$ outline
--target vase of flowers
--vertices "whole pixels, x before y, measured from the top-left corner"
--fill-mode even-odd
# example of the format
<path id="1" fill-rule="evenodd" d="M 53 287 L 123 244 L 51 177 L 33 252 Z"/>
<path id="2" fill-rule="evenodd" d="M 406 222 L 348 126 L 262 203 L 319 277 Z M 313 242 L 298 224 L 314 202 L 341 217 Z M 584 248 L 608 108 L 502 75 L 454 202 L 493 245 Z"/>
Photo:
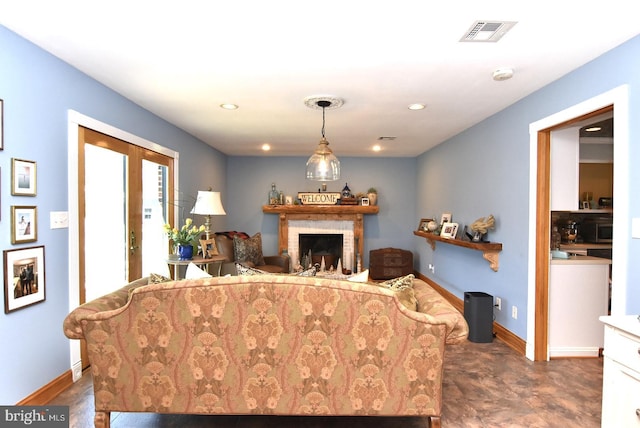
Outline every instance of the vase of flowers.
<path id="1" fill-rule="evenodd" d="M 194 225 L 191 218 L 187 218 L 184 225 L 180 229 L 173 227 L 173 228 L 168 224 L 164 224 L 164 229 L 170 239 L 177 248 L 176 252 L 180 260 L 190 260 L 193 256 L 193 246 L 200 235 L 205 229 L 204 225 L 199 226 Z"/>

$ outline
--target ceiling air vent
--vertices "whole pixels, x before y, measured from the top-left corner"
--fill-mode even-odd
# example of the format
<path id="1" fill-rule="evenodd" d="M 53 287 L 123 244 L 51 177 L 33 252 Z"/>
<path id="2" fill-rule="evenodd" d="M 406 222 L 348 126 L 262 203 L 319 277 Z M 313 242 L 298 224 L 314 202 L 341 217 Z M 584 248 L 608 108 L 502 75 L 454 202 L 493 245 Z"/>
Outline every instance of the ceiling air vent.
<path id="1" fill-rule="evenodd" d="M 513 21 L 476 21 L 469 29 L 465 35 L 459 40 L 462 42 L 497 42 L 517 23 Z"/>

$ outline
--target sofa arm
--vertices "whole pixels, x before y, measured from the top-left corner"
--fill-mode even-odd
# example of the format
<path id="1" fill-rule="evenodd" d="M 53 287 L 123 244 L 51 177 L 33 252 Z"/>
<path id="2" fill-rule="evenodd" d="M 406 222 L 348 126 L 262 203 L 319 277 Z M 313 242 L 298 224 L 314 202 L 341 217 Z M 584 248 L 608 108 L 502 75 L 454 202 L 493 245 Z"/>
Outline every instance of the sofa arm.
<path id="1" fill-rule="evenodd" d="M 79 306 L 66 316 L 63 322 L 63 330 L 65 335 L 71 339 L 83 339 L 84 337 L 82 326 L 82 322 L 87 316 L 95 313 L 113 310 L 125 306 L 129 300 L 130 291 L 136 288 L 148 284 L 148 278 L 145 277 L 137 280 L 120 289 Z"/>
<path id="2" fill-rule="evenodd" d="M 446 344 L 455 344 L 464 342 L 468 336 L 469 328 L 467 323 L 462 314 L 438 292 L 431 287 L 424 281 L 416 279 L 414 282 L 414 290 L 415 296 L 418 302 L 418 311 L 429 315 L 442 322 L 446 325 Z"/>
<path id="3" fill-rule="evenodd" d="M 279 255 L 273 256 L 264 256 L 264 260 L 266 265 L 270 265 L 277 266 L 281 267 L 283 272 L 290 272 L 290 258 Z"/>

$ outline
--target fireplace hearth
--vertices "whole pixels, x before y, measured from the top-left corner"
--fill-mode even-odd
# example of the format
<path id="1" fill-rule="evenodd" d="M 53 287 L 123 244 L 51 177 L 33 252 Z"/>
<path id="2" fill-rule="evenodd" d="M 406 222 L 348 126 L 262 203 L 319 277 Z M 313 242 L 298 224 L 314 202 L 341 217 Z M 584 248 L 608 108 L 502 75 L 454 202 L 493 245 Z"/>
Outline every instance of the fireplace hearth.
<path id="1" fill-rule="evenodd" d="M 312 265 L 321 264 L 324 257 L 325 267 L 328 271 L 332 267 L 337 269 L 338 260 L 343 258 L 343 234 L 315 234 L 302 233 L 298 235 L 299 237 L 299 258 L 298 262 L 301 263 L 303 259 L 306 255 L 311 254 L 311 261 Z"/>

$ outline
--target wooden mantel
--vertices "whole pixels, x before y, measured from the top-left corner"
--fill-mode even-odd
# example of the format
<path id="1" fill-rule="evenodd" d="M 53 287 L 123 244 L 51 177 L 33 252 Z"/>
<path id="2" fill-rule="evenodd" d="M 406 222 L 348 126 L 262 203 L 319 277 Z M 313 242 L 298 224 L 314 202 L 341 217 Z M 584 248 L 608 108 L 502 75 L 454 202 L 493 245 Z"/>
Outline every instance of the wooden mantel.
<path id="1" fill-rule="evenodd" d="M 364 248 L 364 235 L 363 216 L 367 214 L 376 214 L 380 211 L 378 206 L 343 205 L 263 205 L 263 213 L 268 214 L 279 214 L 279 238 L 278 253 L 280 254 L 283 250 L 288 248 L 288 224 L 290 220 L 315 221 L 353 221 L 354 225 L 354 238 L 358 243 L 357 253 L 363 254 Z"/>

